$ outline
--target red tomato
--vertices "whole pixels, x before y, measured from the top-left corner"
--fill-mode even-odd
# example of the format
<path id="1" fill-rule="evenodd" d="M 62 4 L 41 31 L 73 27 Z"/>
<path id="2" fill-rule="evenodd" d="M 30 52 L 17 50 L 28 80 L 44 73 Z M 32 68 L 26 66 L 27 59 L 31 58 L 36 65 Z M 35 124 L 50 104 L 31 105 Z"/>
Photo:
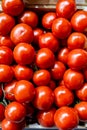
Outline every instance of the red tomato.
<path id="1" fill-rule="evenodd" d="M 50 49 L 46 48 L 42 48 L 39 50 L 38 51 L 36 55 L 36 64 L 39 68 L 44 69 L 50 68 L 54 65 L 55 59 L 55 57 L 53 53 Z"/>
<path id="2" fill-rule="evenodd" d="M 56 40 L 56 37 L 50 32 L 48 32 L 39 36 L 39 47 L 42 48 L 48 48 L 52 51 L 54 52 L 58 51 L 59 47 L 59 42 L 57 38 Z"/>
<path id="3" fill-rule="evenodd" d="M 18 16 L 21 12 L 22 14 L 22 12 L 24 9 L 24 4 L 22 0 L 16 0 L 18 1 L 12 0 L 2 0 L 2 8 L 4 12 L 8 14 L 14 16 Z"/>
<path id="4" fill-rule="evenodd" d="M 1 99 L 3 95 L 3 91 L 2 84 L 0 84 L 0 97 Z"/>
<path id="5" fill-rule="evenodd" d="M 6 106 L 5 111 L 5 118 L 10 121 L 15 122 L 15 123 L 23 121 L 24 117 L 25 119 L 26 111 L 23 105 L 15 101 L 13 102 L 12 102 Z"/>
<path id="6" fill-rule="evenodd" d="M 9 34 L 11 30 L 14 26 L 15 25 L 15 21 L 14 18 L 9 15 L 4 13 L 0 13 L 0 35 L 4 35 Z"/>
<path id="7" fill-rule="evenodd" d="M 83 74 L 86 81 L 87 81 L 87 69 L 86 67 L 83 71 Z"/>
<path id="8" fill-rule="evenodd" d="M 56 13 L 58 17 L 63 17 L 67 19 L 70 19 L 73 14 L 75 13 L 76 9 L 76 4 L 74 0 L 59 0 L 56 5 Z"/>
<path id="9" fill-rule="evenodd" d="M 51 77 L 50 72 L 49 71 L 44 69 L 42 69 L 35 71 L 35 72 L 33 76 L 33 82 L 38 86 L 43 86 L 48 85 L 49 81 L 50 83 Z"/>
<path id="10" fill-rule="evenodd" d="M 33 103 L 34 107 L 40 110 L 46 110 L 50 109 L 53 104 L 54 100 L 54 94 L 52 90 L 50 90 L 52 89 L 47 86 L 40 86 L 35 88 L 36 90 L 36 94 L 34 98 Z"/>
<path id="11" fill-rule="evenodd" d="M 70 108 L 70 107 L 65 106 L 60 108 L 55 112 L 54 116 L 54 120 L 55 124 L 57 127 L 58 128 L 62 130 L 70 130 L 78 126 L 79 122 L 78 114 L 77 113 L 75 109 L 74 108 Z"/>
<path id="12" fill-rule="evenodd" d="M 39 111 L 37 114 L 37 119 L 40 125 L 46 127 L 50 127 L 54 126 L 54 116 L 56 109 L 54 107 L 52 108 L 47 111 Z"/>
<path id="13" fill-rule="evenodd" d="M 53 22 L 57 17 L 55 12 L 48 12 L 44 14 L 42 18 L 42 26 L 47 29 L 51 29 L 52 28 L 52 24 Z"/>
<path id="14" fill-rule="evenodd" d="M 72 90 L 77 90 L 81 88 L 83 84 L 84 80 L 84 77 L 82 73 L 81 72 L 69 69 L 67 69 L 64 74 L 63 78 L 65 86 L 69 89 Z"/>
<path id="15" fill-rule="evenodd" d="M 51 75 L 53 79 L 58 80 L 63 78 L 64 73 L 66 69 L 65 65 L 61 62 L 59 61 L 55 61 L 53 68 L 51 70 Z"/>
<path id="16" fill-rule="evenodd" d="M 24 11 L 18 18 L 18 22 L 20 23 L 24 23 L 32 27 L 33 28 L 37 27 L 38 23 L 38 16 L 35 12 L 27 10 L 28 11 Z"/>
<path id="17" fill-rule="evenodd" d="M 4 105 L 0 103 L 0 123 L 5 117 L 4 113 L 5 111 L 5 106 Z"/>
<path id="18" fill-rule="evenodd" d="M 32 28 L 28 25 L 23 23 L 21 23 L 16 25 L 15 25 L 13 29 L 11 31 L 10 37 L 13 43 L 16 45 L 21 42 L 31 43 L 33 40 L 34 35 L 33 32 Z"/>
<path id="19" fill-rule="evenodd" d="M 81 10 L 79 11 L 78 11 L 75 13 L 74 14 L 71 19 L 71 24 L 73 29 L 78 32 L 82 32 L 86 31 L 87 25 L 87 11 Z"/>
<path id="20" fill-rule="evenodd" d="M 15 88 L 14 89 L 14 93 L 15 99 L 19 102 L 24 103 L 28 103 L 32 101 L 35 95 L 35 90 L 34 85 L 30 82 L 26 80 L 21 80 L 17 82 Z"/>
<path id="21" fill-rule="evenodd" d="M 55 98 L 55 103 L 57 106 L 58 107 L 66 106 L 71 105 L 74 101 L 74 95 L 69 89 L 64 86 L 59 86 L 55 88 L 54 93 L 54 98 L 55 96 L 54 100 Z"/>
<path id="22" fill-rule="evenodd" d="M 49 84 L 48 85 L 53 91 L 56 87 L 56 83 L 55 80 L 50 80 Z"/>
<path id="23" fill-rule="evenodd" d="M 33 115 L 35 111 L 35 108 L 33 107 L 34 106 L 29 103 L 25 103 L 27 104 L 23 104 L 26 109 L 26 117 L 32 118 Z"/>
<path id="24" fill-rule="evenodd" d="M 58 18 L 54 20 L 52 26 L 52 31 L 53 35 L 60 39 L 64 39 L 68 37 L 70 34 L 72 29 L 71 28 L 71 24 L 67 19 L 63 18 Z"/>
<path id="25" fill-rule="evenodd" d="M 67 63 L 68 65 L 71 69 L 80 70 L 86 67 L 87 67 L 87 54 L 85 50 L 81 49 L 75 49 L 71 51 L 70 51 L 67 58 Z"/>
<path id="26" fill-rule="evenodd" d="M 35 55 L 35 51 L 33 47 L 29 44 L 25 43 L 18 43 L 20 44 L 16 45 L 13 51 L 14 58 L 17 63 L 23 65 L 31 64 L 34 60 Z"/>

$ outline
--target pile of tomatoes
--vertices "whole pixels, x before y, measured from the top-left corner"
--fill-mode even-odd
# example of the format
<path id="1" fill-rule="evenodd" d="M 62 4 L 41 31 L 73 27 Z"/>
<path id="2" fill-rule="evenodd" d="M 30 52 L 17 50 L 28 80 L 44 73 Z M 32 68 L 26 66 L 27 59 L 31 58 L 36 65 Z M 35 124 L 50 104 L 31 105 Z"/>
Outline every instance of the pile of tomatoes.
<path id="1" fill-rule="evenodd" d="M 0 13 L 0 118 L 2 130 L 22 130 L 31 123 L 37 123 L 42 126 L 47 128 L 55 126 L 60 130 L 71 130 L 75 128 L 79 125 L 79 122 L 87 122 L 87 11 L 82 10 L 78 10 L 76 5 L 75 0 L 58 0 L 55 6 L 55 11 L 44 12 L 44 13 L 31 10 L 26 8 L 24 2 L 21 0 L 2 0 L 2 8 L 3 12 Z"/>

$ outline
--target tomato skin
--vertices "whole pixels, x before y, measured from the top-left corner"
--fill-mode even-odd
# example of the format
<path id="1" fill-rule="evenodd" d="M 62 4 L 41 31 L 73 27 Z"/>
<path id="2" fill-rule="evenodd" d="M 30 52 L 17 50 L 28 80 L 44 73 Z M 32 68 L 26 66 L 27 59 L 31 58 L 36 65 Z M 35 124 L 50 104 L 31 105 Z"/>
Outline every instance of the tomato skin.
<path id="1" fill-rule="evenodd" d="M 20 44 L 16 45 L 13 51 L 13 55 L 16 62 L 21 65 L 26 65 L 31 64 L 34 60 L 35 54 L 35 50 L 34 49 L 30 44 L 26 43 L 18 43 Z"/>
<path id="2" fill-rule="evenodd" d="M 69 89 L 72 90 L 77 90 L 81 88 L 84 82 L 84 77 L 82 73 L 81 72 L 69 69 L 67 69 L 64 74 L 63 78 L 65 86 Z"/>
<path id="3" fill-rule="evenodd" d="M 48 32 L 39 36 L 39 47 L 42 48 L 48 48 L 52 51 L 54 52 L 58 51 L 59 47 L 59 42 L 57 38 L 56 40 L 56 37 L 50 32 Z"/>
<path id="4" fill-rule="evenodd" d="M 53 22 L 57 17 L 55 12 L 48 12 L 44 14 L 42 18 L 42 26 L 47 29 L 51 29 L 52 28 L 52 24 Z"/>
<path id="5" fill-rule="evenodd" d="M 57 127 L 58 128 L 64 130 L 70 130 L 78 126 L 79 120 L 78 115 L 75 109 L 74 108 L 70 108 L 70 107 L 65 106 L 63 107 L 62 107 L 57 110 L 56 111 L 54 115 L 54 120 L 55 124 Z"/>
<path id="6" fill-rule="evenodd" d="M 47 86 L 40 86 L 35 88 L 36 90 L 36 94 L 34 98 L 33 103 L 34 107 L 40 110 L 46 110 L 50 109 L 54 101 L 54 94 L 51 89 Z"/>
<path id="7" fill-rule="evenodd" d="M 61 0 L 57 2 L 56 7 L 56 11 L 57 17 L 62 17 L 68 19 L 70 19 L 73 14 L 75 13 L 76 9 L 76 5 L 74 0 Z"/>
<path id="8" fill-rule="evenodd" d="M 54 126 L 54 116 L 56 109 L 54 107 L 52 108 L 47 111 L 39 111 L 37 114 L 37 119 L 40 125 L 46 127 L 50 127 Z"/>
<path id="9" fill-rule="evenodd" d="M 5 113 L 5 106 L 4 105 L 0 103 L 0 122 L 4 120 L 3 119 L 5 118 L 4 111 Z"/>
<path id="10" fill-rule="evenodd" d="M 14 89 L 14 95 L 16 100 L 21 103 L 28 103 L 32 101 L 35 95 L 35 90 L 34 85 L 30 82 L 26 80 L 19 80 L 16 84 L 16 85 Z"/>
<path id="11" fill-rule="evenodd" d="M 67 19 L 63 18 L 58 18 L 54 20 L 52 26 L 52 31 L 53 35 L 60 39 L 64 39 L 68 37 L 70 35 L 72 28 L 71 29 L 71 24 Z"/>
<path id="12" fill-rule="evenodd" d="M 53 80 L 51 79 L 48 85 L 53 91 L 56 87 L 56 85 L 55 80 Z"/>
<path id="13" fill-rule="evenodd" d="M 10 37 L 13 43 L 16 45 L 21 42 L 31 43 L 33 40 L 34 35 L 33 32 L 32 28 L 28 25 L 24 23 L 20 23 L 16 25 L 15 24 L 14 28 L 12 28 L 10 35 Z"/>
<path id="14" fill-rule="evenodd" d="M 5 111 L 5 118 L 10 121 L 18 123 L 16 122 L 20 122 L 23 121 L 24 117 L 25 119 L 26 111 L 23 105 L 15 101 L 13 102 L 12 102 L 6 106 Z"/>
<path id="15" fill-rule="evenodd" d="M 64 86 L 59 86 L 55 88 L 54 91 L 54 95 L 55 103 L 57 106 L 58 107 L 66 106 L 71 105 L 74 101 L 74 95 L 69 89 Z"/>
<path id="16" fill-rule="evenodd" d="M 18 16 L 21 12 L 22 14 L 22 12 L 24 9 L 24 4 L 22 0 L 16 0 L 18 1 L 12 0 L 2 0 L 2 8 L 4 12 L 8 14 L 14 16 Z"/>
<path id="17" fill-rule="evenodd" d="M 87 68 L 83 69 L 83 74 L 86 81 L 87 81 Z"/>
<path id="18" fill-rule="evenodd" d="M 35 72 L 33 76 L 33 82 L 38 86 L 43 86 L 48 85 L 49 81 L 50 83 L 51 77 L 50 72 L 49 71 L 44 69 L 42 69 L 35 71 Z"/>
<path id="19" fill-rule="evenodd" d="M 15 25 L 15 21 L 14 18 L 9 15 L 5 13 L 0 13 L 0 35 L 5 35 L 9 34 L 11 30 L 14 26 Z"/>
<path id="20" fill-rule="evenodd" d="M 55 59 L 55 57 L 53 53 L 50 49 L 46 48 L 43 48 L 39 49 L 39 50 L 36 55 L 36 64 L 39 68 L 44 69 L 50 68 L 54 65 Z M 48 63 L 49 63 L 49 64 L 48 65 Z"/>

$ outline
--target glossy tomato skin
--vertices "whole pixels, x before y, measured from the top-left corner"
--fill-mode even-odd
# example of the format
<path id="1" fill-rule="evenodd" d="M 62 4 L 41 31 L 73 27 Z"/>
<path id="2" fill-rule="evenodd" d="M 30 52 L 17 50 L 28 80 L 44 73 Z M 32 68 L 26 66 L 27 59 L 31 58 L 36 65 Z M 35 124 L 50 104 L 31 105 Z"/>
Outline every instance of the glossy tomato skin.
<path id="1" fill-rule="evenodd" d="M 33 103 L 34 107 L 40 110 L 46 110 L 50 109 L 54 101 L 54 94 L 52 90 L 47 86 L 40 86 L 35 88 L 36 90 L 36 94 L 34 98 Z"/>
<path id="2" fill-rule="evenodd" d="M 18 16 L 21 12 L 22 14 L 22 12 L 24 9 L 24 4 L 22 0 L 16 0 L 18 1 L 12 0 L 2 0 L 2 8 L 4 12 L 8 14 L 14 16 Z"/>
<path id="3" fill-rule="evenodd" d="M 59 86 L 55 88 L 54 91 L 54 95 L 55 103 L 57 106 L 58 107 L 66 106 L 71 105 L 74 101 L 74 95 L 69 89 L 64 86 Z"/>
<path id="4" fill-rule="evenodd" d="M 59 42 L 57 38 L 50 32 L 47 32 L 47 33 L 40 35 L 39 40 L 39 47 L 42 48 L 48 48 L 52 51 L 54 52 L 58 51 L 59 47 Z"/>
<path id="5" fill-rule="evenodd" d="M 39 68 L 44 69 L 50 68 L 54 65 L 55 59 L 55 57 L 53 53 L 50 49 L 46 48 L 43 48 L 39 49 L 39 50 L 36 55 L 36 64 Z"/>
<path id="6" fill-rule="evenodd" d="M 31 43 L 33 40 L 34 35 L 33 32 L 32 28 L 28 25 L 24 23 L 20 23 L 20 24 L 15 25 L 14 28 L 12 28 L 10 35 L 10 37 L 13 43 L 16 45 L 21 42 Z"/>
<path id="7" fill-rule="evenodd" d="M 16 101 L 12 102 L 6 106 L 5 111 L 5 118 L 10 121 L 15 122 L 15 123 L 23 121 L 23 119 L 24 119 L 26 114 L 26 110 L 25 110 L 24 106 Z"/>
<path id="8" fill-rule="evenodd" d="M 35 71 L 33 77 L 33 82 L 38 86 L 43 86 L 48 85 L 49 81 L 50 83 L 51 77 L 50 72 L 49 71 L 44 69 L 40 69 L 40 70 Z"/>
<path id="9" fill-rule="evenodd" d="M 71 51 L 70 51 L 67 57 L 67 63 L 70 68 L 76 70 L 80 70 L 86 67 L 87 67 L 87 54 L 85 50 L 81 49 L 75 49 Z"/>
<path id="10" fill-rule="evenodd" d="M 30 44 L 26 43 L 18 43 L 20 44 L 16 45 L 13 51 L 13 55 L 16 62 L 21 65 L 26 65 L 31 64 L 34 60 L 35 54 L 35 50 L 34 49 Z"/>
<path id="11" fill-rule="evenodd" d="M 28 103 L 32 101 L 35 95 L 35 90 L 34 85 L 30 82 L 26 80 L 19 80 L 16 84 L 16 85 L 14 89 L 14 95 L 16 100 L 21 103 Z"/>
<path id="12" fill-rule="evenodd" d="M 42 18 L 42 23 L 43 27 L 47 29 L 51 29 L 52 28 L 52 24 L 53 22 L 57 17 L 55 12 L 48 12 L 44 14 Z"/>
<path id="13" fill-rule="evenodd" d="M 69 69 L 67 69 L 64 74 L 63 78 L 65 86 L 69 89 L 72 90 L 77 90 L 81 88 L 84 82 L 84 77 L 82 73 L 81 72 Z"/>
<path id="14" fill-rule="evenodd" d="M 37 114 L 37 119 L 40 125 L 46 127 L 53 127 L 54 125 L 54 115 L 56 110 L 57 109 L 53 107 L 47 111 L 39 111 Z"/>
<path id="15" fill-rule="evenodd" d="M 57 2 L 56 7 L 56 11 L 57 17 L 62 17 L 68 19 L 70 19 L 73 14 L 75 13 L 76 9 L 76 4 L 74 0 L 61 0 Z"/>
<path id="16" fill-rule="evenodd" d="M 57 127 L 58 128 L 64 130 L 70 130 L 78 126 L 79 120 L 78 114 L 77 113 L 75 109 L 74 108 L 70 108 L 70 107 L 65 106 L 60 108 L 55 112 L 54 116 L 54 120 L 55 124 Z"/>
<path id="17" fill-rule="evenodd" d="M 72 29 L 73 27 L 74 31 L 81 32 L 85 32 L 87 27 L 87 12 L 83 10 L 79 10 L 81 11 L 77 11 L 76 14 L 75 12 L 71 19 Z M 83 23 L 84 23 L 84 24 L 83 25 Z"/>
<path id="18" fill-rule="evenodd" d="M 9 34 L 11 30 L 14 26 L 15 25 L 15 21 L 14 18 L 9 15 L 5 13 L 0 13 L 0 35 L 5 35 Z"/>
<path id="19" fill-rule="evenodd" d="M 5 117 L 4 113 L 5 111 L 5 106 L 4 105 L 0 103 L 0 123 Z"/>
<path id="20" fill-rule="evenodd" d="M 67 19 L 63 18 L 58 18 L 54 20 L 52 26 L 52 31 L 53 35 L 60 39 L 64 39 L 68 37 L 70 35 L 72 28 L 71 29 L 71 24 Z"/>

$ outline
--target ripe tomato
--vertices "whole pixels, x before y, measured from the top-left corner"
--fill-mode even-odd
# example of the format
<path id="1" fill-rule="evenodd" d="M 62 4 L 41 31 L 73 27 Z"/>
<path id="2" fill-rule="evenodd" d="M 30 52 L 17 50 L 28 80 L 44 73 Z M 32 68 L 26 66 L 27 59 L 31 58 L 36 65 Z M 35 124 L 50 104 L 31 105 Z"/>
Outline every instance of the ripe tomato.
<path id="1" fill-rule="evenodd" d="M 79 118 L 77 113 L 75 109 L 74 108 L 70 108 L 70 107 L 65 106 L 60 108 L 55 112 L 54 116 L 54 120 L 55 124 L 57 127 L 58 128 L 62 130 L 70 130 L 78 126 L 79 122 Z"/>
<path id="2" fill-rule="evenodd" d="M 84 77 L 82 73 L 81 72 L 69 69 L 67 69 L 64 74 L 63 78 L 65 86 L 69 89 L 72 90 L 77 90 L 81 88 L 83 84 L 84 80 Z"/>
<path id="3" fill-rule="evenodd" d="M 53 35 L 60 39 L 64 39 L 68 37 L 70 34 L 72 29 L 71 28 L 71 24 L 67 19 L 63 18 L 58 18 L 54 20 L 52 26 L 52 31 Z"/>
<path id="4" fill-rule="evenodd" d="M 15 60 L 18 64 L 24 65 L 31 64 L 34 60 L 35 54 L 35 50 L 34 49 L 30 44 L 26 43 L 18 43 L 20 44 L 16 45 L 13 51 L 13 55 Z"/>
<path id="5" fill-rule="evenodd" d="M 83 69 L 83 74 L 86 81 L 87 81 L 87 68 Z"/>
<path id="6" fill-rule="evenodd" d="M 52 89 L 47 86 L 40 86 L 35 88 L 36 92 L 36 94 L 34 98 L 33 103 L 34 107 L 40 110 L 46 110 L 50 109 L 53 104 L 54 100 L 54 94 L 52 90 L 50 90 Z"/>
<path id="7" fill-rule="evenodd" d="M 14 18 L 9 15 L 4 13 L 0 13 L 0 35 L 5 35 L 9 34 L 11 30 L 14 26 L 15 25 L 15 21 Z"/>
<path id="8" fill-rule="evenodd" d="M 46 48 L 42 48 L 39 50 L 38 51 L 36 55 L 36 64 L 39 68 L 44 69 L 50 68 L 54 65 L 55 59 L 55 57 L 53 53 L 50 49 Z"/>
<path id="9" fill-rule="evenodd" d="M 57 17 L 55 12 L 48 12 L 44 14 L 42 18 L 42 26 L 46 29 L 51 29 L 52 28 L 52 24 L 53 22 Z"/>
<path id="10" fill-rule="evenodd" d="M 14 16 L 18 16 L 21 12 L 22 14 L 22 12 L 24 9 L 24 4 L 22 0 L 16 0 L 18 1 L 12 0 L 2 0 L 2 8 L 4 12 L 8 14 Z"/>
<path id="11" fill-rule="evenodd" d="M 21 42 L 31 43 L 33 40 L 34 35 L 33 32 L 32 28 L 28 25 L 23 23 L 21 23 L 16 25 L 15 25 L 13 29 L 11 30 L 10 37 L 13 43 L 16 45 Z"/>
<path id="12" fill-rule="evenodd" d="M 71 105 L 74 101 L 74 95 L 69 89 L 64 86 L 59 86 L 55 88 L 54 91 L 54 95 L 55 103 L 57 106 L 58 107 L 66 106 Z"/>
<path id="13" fill-rule="evenodd" d="M 35 12 L 27 10 L 28 11 L 24 11 L 18 18 L 18 22 L 20 23 L 24 23 L 32 27 L 33 28 L 37 27 L 38 23 L 38 16 Z"/>
<path id="14" fill-rule="evenodd" d="M 49 81 L 50 83 L 51 77 L 50 72 L 49 71 L 44 69 L 42 69 L 35 71 L 35 72 L 33 76 L 33 82 L 38 86 L 43 86 L 48 85 Z"/>
<path id="15" fill-rule="evenodd" d="M 30 82 L 26 80 L 21 80 L 17 82 L 15 87 L 14 90 L 14 95 L 16 100 L 21 103 L 28 103 L 32 101 L 35 95 L 35 90 L 34 85 Z"/>
<path id="16" fill-rule="evenodd" d="M 5 106 L 4 105 L 0 103 L 0 123 L 5 117 L 4 113 L 5 111 Z"/>
<path id="17" fill-rule="evenodd" d="M 52 51 L 54 52 L 58 51 L 59 47 L 59 42 L 57 38 L 50 32 L 48 32 L 39 36 L 39 47 L 42 48 L 48 48 Z"/>
<path id="18" fill-rule="evenodd" d="M 3 91 L 2 84 L 0 84 L 0 99 L 1 99 L 3 95 Z"/>
<path id="19" fill-rule="evenodd" d="M 47 111 L 38 111 L 37 116 L 38 123 L 42 126 L 46 127 L 50 127 L 54 126 L 54 116 L 56 109 L 53 107 Z"/>
<path id="20" fill-rule="evenodd" d="M 15 123 L 23 121 L 24 117 L 25 119 L 26 111 L 23 105 L 15 101 L 13 102 L 12 102 L 6 106 L 5 111 L 5 118 L 10 121 L 12 122 L 16 122 Z"/>
<path id="21" fill-rule="evenodd" d="M 48 85 L 53 91 L 56 87 L 56 83 L 55 80 L 50 80 L 49 84 Z"/>

